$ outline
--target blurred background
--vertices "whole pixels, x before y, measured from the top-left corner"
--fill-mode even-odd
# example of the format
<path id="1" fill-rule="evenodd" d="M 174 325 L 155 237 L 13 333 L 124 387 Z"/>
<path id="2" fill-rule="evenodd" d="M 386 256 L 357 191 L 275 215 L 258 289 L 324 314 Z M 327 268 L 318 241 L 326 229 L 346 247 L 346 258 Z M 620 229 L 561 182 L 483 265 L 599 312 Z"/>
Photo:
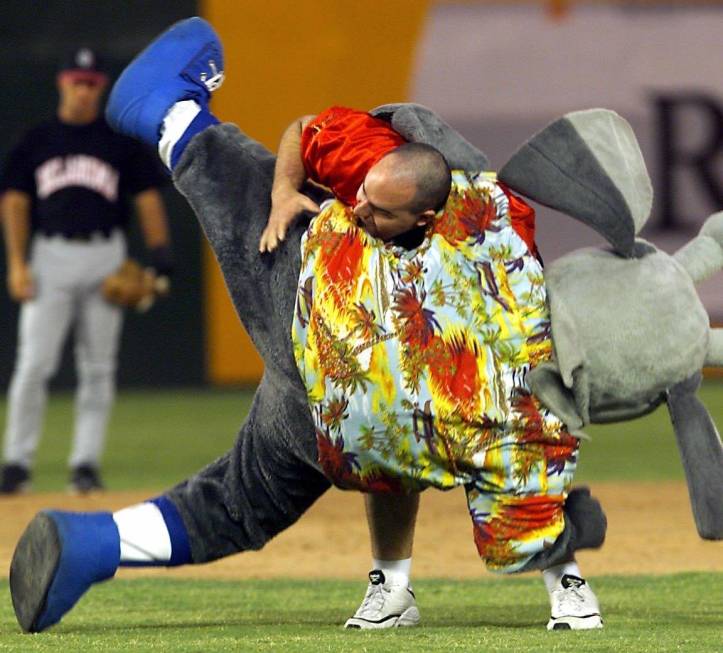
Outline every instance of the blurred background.
<path id="1" fill-rule="evenodd" d="M 227 80 L 214 101 L 214 110 L 272 148 L 291 119 L 335 103 L 367 108 L 390 101 L 416 101 L 432 107 L 487 154 L 498 169 L 526 138 L 566 111 L 601 106 L 616 110 L 631 122 L 640 141 L 655 187 L 657 201 L 644 235 L 670 251 L 694 235 L 707 214 L 723 208 L 723 39 L 723 5 L 710 1 L 596 1 L 554 0 L 493 2 L 484 0 L 301 0 L 291 3 L 280 0 L 123 0 L 4 2 L 0 27 L 1 82 L 5 99 L 0 105 L 0 156 L 4 157 L 25 128 L 55 111 L 56 97 L 54 81 L 59 59 L 80 44 L 99 49 L 115 74 L 160 31 L 180 18 L 199 13 L 210 19 L 225 43 Z M 166 191 L 178 263 L 172 297 L 144 316 L 129 314 L 125 327 L 119 376 L 120 386 L 197 385 L 205 382 L 254 384 L 262 369 L 226 299 L 224 286 L 203 246 L 201 233 L 183 200 L 169 187 Z M 567 250 L 596 241 L 595 233 L 543 208 L 538 213 L 538 241 L 544 258 L 549 262 Z M 17 308 L 0 292 L 0 387 L 7 387 L 14 355 Z M 700 290 L 713 320 L 723 323 L 723 288 L 720 274 Z M 54 387 L 68 387 L 74 380 L 68 353 Z"/>
<path id="2" fill-rule="evenodd" d="M 655 208 L 643 235 L 670 252 L 694 236 L 707 215 L 723 208 L 723 2 L 706 1 L 458 0 L 209 0 L 4 0 L 0 30 L 0 157 L 4 157 L 25 129 L 54 112 L 57 99 L 54 82 L 59 59 L 80 44 L 100 50 L 115 74 L 159 32 L 180 18 L 201 13 L 220 32 L 226 51 L 226 83 L 213 99 L 213 109 L 222 120 L 232 121 L 272 149 L 292 119 L 338 103 L 365 109 L 388 102 L 417 101 L 434 109 L 488 155 L 498 169 L 528 137 L 561 114 L 580 109 L 603 106 L 621 113 L 636 130 L 655 188 Z M 177 263 L 172 295 L 145 315 L 129 314 L 124 327 L 118 379 L 121 390 L 172 388 L 175 399 L 191 396 L 201 386 L 243 385 L 253 389 L 262 368 L 227 299 L 225 289 L 193 216 L 183 199 L 169 186 L 164 191 L 170 216 Z M 568 218 L 538 207 L 538 243 L 546 262 L 571 249 L 597 242 L 596 235 Z M 0 390 L 6 391 L 15 355 L 17 307 L 0 291 Z M 713 322 L 723 323 L 723 276 L 719 274 L 700 289 Z M 141 408 L 120 398 L 123 428 L 133 429 L 134 414 L 143 424 L 162 412 L 161 404 Z M 74 385 L 72 358 L 68 350 L 52 388 L 63 390 Z M 138 233 L 132 234 L 132 249 L 143 258 Z M 5 278 L 5 255 L 0 256 L 0 274 Z M 225 430 L 223 449 L 234 433 Z M 177 393 L 178 386 L 188 386 L 190 394 Z M 61 412 L 70 406 L 61 398 Z"/>

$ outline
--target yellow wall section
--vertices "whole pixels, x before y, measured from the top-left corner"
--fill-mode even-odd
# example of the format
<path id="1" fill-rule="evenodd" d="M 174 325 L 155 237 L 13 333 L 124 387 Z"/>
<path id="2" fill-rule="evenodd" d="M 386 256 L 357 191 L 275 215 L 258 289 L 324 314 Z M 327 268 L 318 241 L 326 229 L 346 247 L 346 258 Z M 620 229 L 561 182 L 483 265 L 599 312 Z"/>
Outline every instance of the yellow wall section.
<path id="1" fill-rule="evenodd" d="M 226 80 L 223 87 L 214 96 L 212 108 L 219 119 L 236 123 L 247 133 L 274 150 L 285 127 L 298 116 L 321 111 L 334 103 L 365 109 L 389 102 L 404 101 L 407 96 L 415 48 L 429 7 L 426 0 L 204 0 L 200 4 L 204 16 L 219 33 L 224 44 Z M 255 382 L 261 377 L 262 363 L 236 317 L 214 258 L 208 249 L 205 254 L 205 277 L 207 333 L 207 366 L 209 379 L 215 383 Z"/>

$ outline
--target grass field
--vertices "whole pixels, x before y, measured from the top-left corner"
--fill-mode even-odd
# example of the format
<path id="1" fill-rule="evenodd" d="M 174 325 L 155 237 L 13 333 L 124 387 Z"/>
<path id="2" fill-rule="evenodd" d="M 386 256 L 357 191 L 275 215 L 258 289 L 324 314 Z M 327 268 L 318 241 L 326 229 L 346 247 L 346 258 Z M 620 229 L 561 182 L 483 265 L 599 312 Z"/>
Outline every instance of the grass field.
<path id="1" fill-rule="evenodd" d="M 621 651 L 639 653 L 666 651 L 714 652 L 723 650 L 723 573 L 688 573 L 656 576 L 596 576 L 591 583 L 604 600 L 605 629 L 597 633 L 546 632 L 542 627 L 548 616 L 537 578 L 507 578 L 476 581 L 422 580 L 416 583 L 424 626 L 406 631 L 374 633 L 344 632 L 339 626 L 360 599 L 360 582 L 332 581 L 213 581 L 154 579 L 120 579 L 96 588 L 78 604 L 68 622 L 38 636 L 20 635 L 8 598 L 0 601 L 0 651 L 267 651 L 451 651 Z M 252 398 L 249 391 L 202 391 L 124 392 L 119 398 L 112 422 L 104 471 L 110 489 L 163 489 L 188 475 L 229 447 Z M 655 414 L 625 425 L 590 428 L 591 441 L 583 444 L 578 481 L 661 480 L 683 478 L 675 442 L 666 409 L 659 409 Z M 66 487 L 65 461 L 72 424 L 72 396 L 60 395 L 52 397 L 36 471 L 35 490 L 56 491 Z M 723 382 L 708 382 L 700 393 L 719 425 L 723 423 Z M 6 581 L 1 596 L 8 597 Z"/>
<path id="2" fill-rule="evenodd" d="M 109 487 L 118 490 L 136 488 L 162 489 L 184 478 L 229 448 L 249 407 L 253 393 L 248 390 L 201 390 L 126 392 L 119 396 L 111 423 L 104 468 Z M 663 407 L 652 414 L 631 423 L 590 427 L 587 431 L 592 439 L 583 443 L 577 481 L 619 480 L 649 480 L 683 478 L 668 411 Z M 44 436 L 36 464 L 34 486 L 37 491 L 63 490 L 67 482 L 66 460 L 72 431 L 72 395 L 60 394 L 52 397 L 49 403 Z M 723 381 L 710 381 L 702 389 L 700 395 L 719 425 L 723 423 Z M 4 403 L 0 408 L 0 419 L 4 420 Z"/>
<path id="3" fill-rule="evenodd" d="M 542 626 L 549 616 L 543 603 L 525 604 L 519 597 L 540 595 L 538 579 L 506 579 L 474 582 L 420 581 L 415 588 L 422 603 L 423 626 L 413 629 L 371 632 L 345 631 L 339 626 L 359 599 L 359 583 L 345 582 L 262 581 L 232 582 L 143 580 L 117 581 L 96 587 L 74 610 L 72 620 L 42 634 L 33 636 L 19 634 L 9 602 L 2 601 L 0 651 L 159 651 L 219 653 L 275 650 L 289 652 L 353 651 L 409 653 L 432 651 L 531 651 L 583 653 L 608 651 L 643 653 L 686 651 L 693 653 L 717 653 L 721 652 L 723 585 L 703 573 L 653 577 L 603 577 L 593 580 L 596 591 L 605 596 L 605 629 L 592 632 L 546 632 Z"/>

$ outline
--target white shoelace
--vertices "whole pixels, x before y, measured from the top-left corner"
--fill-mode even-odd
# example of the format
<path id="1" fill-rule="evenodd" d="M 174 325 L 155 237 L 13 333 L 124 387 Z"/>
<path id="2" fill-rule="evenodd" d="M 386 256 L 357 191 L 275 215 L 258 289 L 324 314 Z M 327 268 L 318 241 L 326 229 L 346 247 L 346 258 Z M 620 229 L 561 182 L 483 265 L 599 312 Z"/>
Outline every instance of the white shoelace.
<path id="1" fill-rule="evenodd" d="M 357 613 L 357 614 L 370 611 L 379 612 L 383 610 L 386 598 L 384 593 L 390 593 L 390 590 L 384 588 L 382 584 L 375 585 L 371 584 L 368 588 L 367 592 Z"/>
<path id="2" fill-rule="evenodd" d="M 585 614 L 589 612 L 597 612 L 596 606 L 589 603 L 587 595 L 582 591 L 580 587 L 571 586 L 571 587 L 555 590 L 554 594 L 555 598 L 555 603 L 560 615 L 578 615 Z"/>

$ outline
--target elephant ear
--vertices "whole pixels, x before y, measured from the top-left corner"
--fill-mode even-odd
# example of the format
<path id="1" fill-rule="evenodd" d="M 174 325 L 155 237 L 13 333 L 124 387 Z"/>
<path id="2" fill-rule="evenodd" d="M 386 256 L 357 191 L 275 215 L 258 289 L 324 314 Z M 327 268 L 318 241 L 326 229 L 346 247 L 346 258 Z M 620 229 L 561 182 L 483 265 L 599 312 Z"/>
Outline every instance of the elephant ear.
<path id="1" fill-rule="evenodd" d="M 701 538 L 711 540 L 723 540 L 723 447 L 717 430 L 711 416 L 695 394 L 702 376 L 697 374 L 691 378 L 671 388 L 668 393 L 667 401 L 687 481 L 692 510 L 697 529 Z"/>
<path id="2" fill-rule="evenodd" d="M 472 172 L 485 171 L 491 169 L 488 157 L 469 142 L 458 132 L 428 108 L 418 104 L 408 103 L 382 105 L 372 110 L 371 115 L 385 120 L 391 123 L 392 127 L 408 141 L 425 143 L 434 147 L 443 154 L 451 168 Z"/>
<path id="3" fill-rule="evenodd" d="M 652 185 L 638 143 L 630 125 L 617 113 L 604 109 L 591 109 L 567 114 L 549 125 L 526 142 L 500 170 L 498 178 L 516 191 L 542 204 L 567 214 L 593 228 L 606 238 L 617 252 L 626 257 L 640 256 L 635 244 L 635 236 L 647 221 L 652 207 Z"/>

